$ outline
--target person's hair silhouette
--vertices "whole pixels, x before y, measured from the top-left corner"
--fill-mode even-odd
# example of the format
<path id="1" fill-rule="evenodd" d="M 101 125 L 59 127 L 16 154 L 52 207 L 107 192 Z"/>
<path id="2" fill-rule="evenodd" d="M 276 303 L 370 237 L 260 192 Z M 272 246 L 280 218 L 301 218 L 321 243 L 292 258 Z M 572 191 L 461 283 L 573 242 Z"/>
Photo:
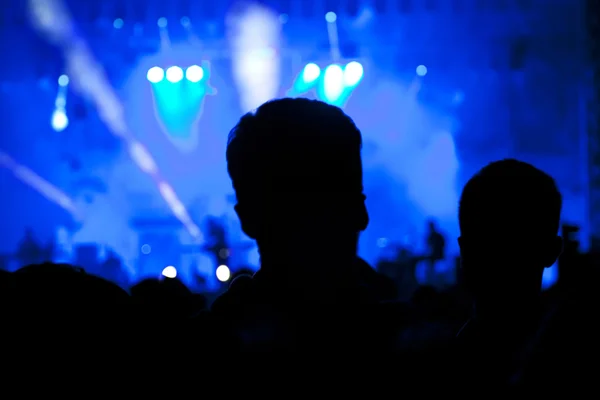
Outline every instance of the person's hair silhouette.
<path id="1" fill-rule="evenodd" d="M 506 159 L 489 164 L 472 177 L 464 187 L 459 206 L 459 213 L 461 261 L 466 287 L 474 296 L 476 312 L 513 313 L 537 302 L 541 289 L 543 270 L 554 264 L 562 249 L 562 240 L 558 235 L 562 203 L 561 195 L 553 178 L 544 172 L 527 163 L 512 159 Z"/>
<path id="2" fill-rule="evenodd" d="M 261 256 L 261 270 L 282 277 L 294 274 L 298 280 L 312 268 L 318 268 L 309 280 L 324 279 L 340 274 L 339 280 L 351 275 L 356 255 L 359 232 L 365 229 L 368 223 L 368 216 L 364 202 L 361 153 L 362 141 L 361 133 L 354 123 L 340 108 L 315 100 L 286 98 L 267 102 L 256 110 L 243 116 L 230 134 L 227 149 L 227 166 L 237 198 L 236 210 L 245 233 L 257 241 Z"/>

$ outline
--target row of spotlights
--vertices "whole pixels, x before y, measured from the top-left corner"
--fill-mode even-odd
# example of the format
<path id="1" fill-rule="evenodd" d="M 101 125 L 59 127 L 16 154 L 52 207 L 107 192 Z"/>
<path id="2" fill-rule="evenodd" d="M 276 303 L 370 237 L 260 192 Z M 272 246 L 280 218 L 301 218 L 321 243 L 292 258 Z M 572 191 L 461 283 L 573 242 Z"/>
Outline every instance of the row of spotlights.
<path id="1" fill-rule="evenodd" d="M 333 12 L 329 12 L 325 14 L 325 18 L 328 23 L 335 23 L 337 19 L 337 14 Z M 113 21 L 113 27 L 116 29 L 120 29 L 124 27 L 125 22 L 122 18 L 118 18 Z M 159 28 L 163 29 L 167 28 L 168 24 L 168 20 L 164 17 L 158 18 L 157 24 Z M 185 16 L 180 19 L 180 24 L 185 28 L 190 28 L 191 24 L 190 18 Z M 288 19 L 288 14 L 281 14 L 279 17 L 280 22 L 285 23 Z"/>
<path id="2" fill-rule="evenodd" d="M 204 72 L 203 68 L 197 65 L 192 65 L 185 70 L 185 74 L 181 67 L 176 66 L 172 66 L 164 70 L 160 67 L 156 66 L 149 69 L 147 73 L 147 79 L 152 83 L 158 83 L 165 79 L 173 84 L 179 82 L 185 77 L 189 82 L 196 83 L 200 81 L 204 78 Z"/>
<path id="3" fill-rule="evenodd" d="M 326 74 L 329 72 L 343 77 L 344 84 L 347 86 L 354 86 L 361 80 L 364 73 L 364 68 L 359 62 L 353 61 L 350 62 L 343 68 L 336 64 L 331 65 L 326 68 Z M 319 78 L 321 74 L 321 69 L 316 63 L 308 63 L 303 70 L 303 79 L 307 82 L 312 82 Z"/>
<path id="4" fill-rule="evenodd" d="M 346 85 L 351 86 L 355 85 L 362 77 L 364 70 L 363 66 L 359 62 L 353 61 L 346 65 L 343 69 L 344 80 Z M 309 63 L 304 67 L 303 74 L 303 79 L 308 82 L 311 82 L 319 78 L 321 74 L 321 69 L 316 63 Z M 428 72 L 426 65 L 420 65 L 416 67 L 416 74 L 421 77 L 424 77 Z M 328 67 L 329 68 L 340 69 L 335 64 Z"/>

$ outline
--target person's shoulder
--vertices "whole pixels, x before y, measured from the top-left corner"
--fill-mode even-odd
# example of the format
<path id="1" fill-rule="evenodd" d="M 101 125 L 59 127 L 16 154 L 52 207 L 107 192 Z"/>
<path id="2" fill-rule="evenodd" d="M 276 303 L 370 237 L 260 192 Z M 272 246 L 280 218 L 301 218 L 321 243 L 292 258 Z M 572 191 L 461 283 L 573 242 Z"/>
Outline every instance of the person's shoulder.
<path id="1" fill-rule="evenodd" d="M 229 287 L 228 292 L 241 293 L 249 289 L 249 288 L 253 283 L 253 276 L 248 274 L 243 274 L 238 276 L 230 283 Z"/>
<path id="2" fill-rule="evenodd" d="M 364 308 L 367 310 L 376 318 L 388 323 L 391 325 L 401 325 L 407 323 L 409 323 L 414 313 L 413 309 L 409 304 L 399 301 L 386 301 L 372 304 Z"/>
<path id="3" fill-rule="evenodd" d="M 412 308 L 408 305 L 402 302 L 396 301 L 388 301 L 384 302 L 367 303 L 356 306 L 353 310 L 354 315 L 353 319 L 363 326 L 368 329 L 378 330 L 382 332 L 395 332 L 401 330 L 412 323 L 413 315 Z"/>
<path id="4" fill-rule="evenodd" d="M 231 282 L 227 291 L 218 297 L 212 304 L 211 311 L 215 313 L 227 313 L 243 304 L 248 304 L 249 300 L 252 295 L 254 283 L 252 275 L 240 275 Z"/>

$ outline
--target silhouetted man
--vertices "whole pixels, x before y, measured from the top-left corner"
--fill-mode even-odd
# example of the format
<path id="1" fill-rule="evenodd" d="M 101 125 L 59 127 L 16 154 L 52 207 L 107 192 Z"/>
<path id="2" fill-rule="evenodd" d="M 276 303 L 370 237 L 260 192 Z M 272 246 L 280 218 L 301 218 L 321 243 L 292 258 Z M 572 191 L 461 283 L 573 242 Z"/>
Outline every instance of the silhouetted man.
<path id="1" fill-rule="evenodd" d="M 338 308 L 370 302 L 369 292 L 361 278 L 361 266 L 356 256 L 359 233 L 368 225 L 368 214 L 364 203 L 361 154 L 361 133 L 350 118 L 340 109 L 319 101 L 303 99 L 282 99 L 269 102 L 243 117 L 230 134 L 227 150 L 228 169 L 237 197 L 235 208 L 245 234 L 256 240 L 261 256 L 260 270 L 252 277 L 240 277 L 231 284 L 229 291 L 218 299 L 213 306 L 213 311 L 222 314 L 243 316 L 251 325 L 262 319 L 272 320 L 274 314 L 289 322 L 289 316 L 323 310 L 325 306 Z M 290 337 L 299 333 L 295 330 L 290 334 L 288 327 L 302 325 L 293 323 L 283 323 L 272 329 L 282 334 L 278 337 Z M 319 325 L 320 332 L 327 332 L 325 325 Z M 335 320 L 335 315 L 329 313 L 330 319 Z"/>
<path id="2" fill-rule="evenodd" d="M 466 287 L 474 299 L 474 316 L 458 334 L 465 353 L 460 357 L 470 363 L 467 369 L 477 375 L 469 378 L 476 381 L 489 380 L 488 383 L 503 383 L 517 366 L 522 349 L 538 326 L 541 312 L 539 300 L 544 269 L 554 264 L 562 249 L 562 241 L 558 234 L 562 202 L 561 195 L 552 177 L 531 165 L 517 160 L 509 159 L 489 164 L 472 177 L 464 187 L 459 206 L 459 212 L 461 264 Z"/>

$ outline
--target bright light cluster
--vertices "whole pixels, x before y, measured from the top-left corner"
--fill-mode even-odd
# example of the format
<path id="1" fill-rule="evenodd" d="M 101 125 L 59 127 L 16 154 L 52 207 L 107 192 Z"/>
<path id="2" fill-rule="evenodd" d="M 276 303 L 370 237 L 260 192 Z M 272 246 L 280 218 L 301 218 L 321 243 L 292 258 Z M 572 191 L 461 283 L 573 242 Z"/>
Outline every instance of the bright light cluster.
<path id="1" fill-rule="evenodd" d="M 195 83 L 199 82 L 205 77 L 205 71 L 200 65 L 193 65 L 186 68 L 184 73 L 184 69 L 178 66 L 172 66 L 167 68 L 166 70 L 157 66 L 150 68 L 147 73 L 147 79 L 152 83 L 159 83 L 165 79 L 169 82 L 173 83 L 177 83 L 181 81 L 185 78 L 190 82 Z"/>

